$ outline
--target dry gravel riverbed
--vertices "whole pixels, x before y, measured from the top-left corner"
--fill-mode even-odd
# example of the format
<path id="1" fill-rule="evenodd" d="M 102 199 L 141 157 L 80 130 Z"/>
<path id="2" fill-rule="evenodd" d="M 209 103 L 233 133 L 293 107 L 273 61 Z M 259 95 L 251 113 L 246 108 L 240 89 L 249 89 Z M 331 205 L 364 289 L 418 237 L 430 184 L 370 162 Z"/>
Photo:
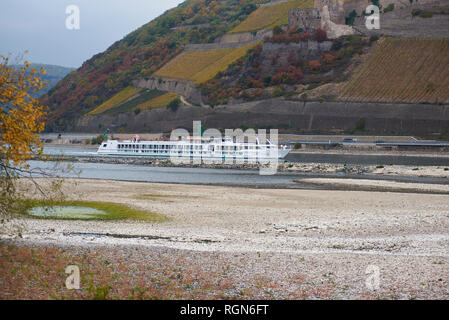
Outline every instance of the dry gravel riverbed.
<path id="1" fill-rule="evenodd" d="M 416 183 L 418 182 L 411 183 L 394 181 L 384 180 L 354 179 L 356 178 L 303 178 L 303 179 L 294 180 L 305 185 L 310 184 L 334 189 L 359 191 L 399 192 L 422 193 L 445 194 L 449 195 L 449 184 L 425 183 Z"/>
<path id="2" fill-rule="evenodd" d="M 258 189 L 214 186 L 201 186 L 70 179 L 65 187 L 71 199 L 117 202 L 160 213 L 169 217 L 169 221 L 161 223 L 147 223 L 132 221 L 66 221 L 27 219 L 23 222 L 26 228 L 22 240 L 3 236 L 3 244 L 12 241 L 17 245 L 44 248 L 54 246 L 73 256 L 82 256 L 88 253 L 95 256 L 110 255 L 112 261 L 130 261 L 134 264 L 152 265 L 158 261 L 166 261 L 169 268 L 178 266 L 198 270 L 198 275 L 206 278 L 209 270 L 211 281 L 223 281 L 224 277 L 233 283 L 226 289 L 211 289 L 205 297 L 212 298 L 234 297 L 267 298 L 391 298 L 395 299 L 432 298 L 449 298 L 449 195 L 417 193 L 422 186 L 410 184 L 415 193 L 313 190 Z M 371 290 L 364 284 L 367 278 L 366 269 L 371 264 L 380 269 L 380 286 L 378 290 Z M 190 291 L 181 291 L 179 298 L 192 296 L 182 294 Z M 203 297 L 200 293 L 192 298 Z"/>

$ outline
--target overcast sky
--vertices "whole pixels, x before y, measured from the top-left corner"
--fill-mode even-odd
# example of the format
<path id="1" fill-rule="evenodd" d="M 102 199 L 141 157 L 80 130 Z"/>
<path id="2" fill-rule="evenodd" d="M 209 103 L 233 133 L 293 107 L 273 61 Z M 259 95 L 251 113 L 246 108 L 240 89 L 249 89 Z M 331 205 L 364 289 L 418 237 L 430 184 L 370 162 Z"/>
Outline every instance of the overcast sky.
<path id="1" fill-rule="evenodd" d="M 116 41 L 121 39 L 127 34 L 160 15 L 167 10 L 178 5 L 184 0 L 48 0 L 1 0 L 0 9 L 0 54 L 29 52 L 27 56 L 30 62 L 60 65 L 70 67 L 80 67 L 83 62 L 96 54 L 105 50 Z M 77 5 L 80 11 L 80 30 L 67 30 L 66 25 L 66 8 L 70 5 Z"/>

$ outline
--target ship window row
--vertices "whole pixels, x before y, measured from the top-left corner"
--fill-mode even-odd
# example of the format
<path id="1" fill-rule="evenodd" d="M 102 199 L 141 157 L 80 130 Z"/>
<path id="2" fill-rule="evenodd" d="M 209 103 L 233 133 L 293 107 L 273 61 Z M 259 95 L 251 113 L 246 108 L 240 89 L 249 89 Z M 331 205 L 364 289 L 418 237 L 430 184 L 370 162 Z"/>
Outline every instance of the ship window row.
<path id="1" fill-rule="evenodd" d="M 268 146 L 264 148 L 265 147 L 255 146 L 250 146 L 244 145 L 246 146 L 215 146 L 215 149 L 218 150 L 248 150 L 265 149 L 265 148 L 269 149 L 270 147 Z"/>
<path id="2" fill-rule="evenodd" d="M 166 150 L 174 148 L 176 146 L 170 145 L 147 145 L 129 144 L 119 144 L 118 147 L 118 149 L 166 149 Z"/>
<path id="3" fill-rule="evenodd" d="M 204 146 L 200 145 L 139 145 L 129 144 L 131 145 L 123 144 L 119 144 L 117 149 L 154 149 L 160 150 L 181 149 L 202 150 Z"/>
<path id="4" fill-rule="evenodd" d="M 147 145 L 125 144 L 119 144 L 117 148 L 121 150 L 124 149 L 129 149 L 134 150 L 138 149 L 147 150 L 167 150 L 176 149 L 180 150 L 184 149 L 197 150 L 201 150 L 206 149 L 206 146 L 200 145 Z M 247 150 L 264 149 L 263 147 L 255 146 L 224 146 L 216 145 L 214 146 L 209 146 L 209 151 L 221 150 L 225 151 L 226 150 L 232 151 L 243 150 Z M 267 149 L 271 148 L 268 145 L 266 148 Z"/>

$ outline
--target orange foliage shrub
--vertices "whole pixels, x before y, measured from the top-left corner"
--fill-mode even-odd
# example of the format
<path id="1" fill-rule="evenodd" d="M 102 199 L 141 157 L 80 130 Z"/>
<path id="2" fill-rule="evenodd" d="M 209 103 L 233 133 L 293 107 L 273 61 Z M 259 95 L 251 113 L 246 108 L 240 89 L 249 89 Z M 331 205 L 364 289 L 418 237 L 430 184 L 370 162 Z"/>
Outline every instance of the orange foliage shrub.
<path id="1" fill-rule="evenodd" d="M 9 58 L 0 55 L 0 152 L 2 156 L 0 161 L 0 165 L 5 166 L 12 165 L 16 167 L 21 166 L 28 168 L 26 161 L 37 155 L 42 155 L 42 146 L 38 135 L 44 128 L 44 117 L 46 109 L 33 95 L 45 86 L 37 70 L 31 67 L 30 63 L 26 60 L 23 67 L 12 67 L 8 65 Z M 41 68 L 40 73 L 45 74 L 45 70 Z"/>
<path id="2" fill-rule="evenodd" d="M 329 53 L 326 53 L 324 54 L 320 57 L 320 60 L 324 63 L 329 63 L 333 62 L 336 58 L 337 57 Z"/>
<path id="3" fill-rule="evenodd" d="M 316 71 L 321 69 L 321 63 L 317 60 L 313 60 L 309 61 L 309 66 L 311 69 Z"/>

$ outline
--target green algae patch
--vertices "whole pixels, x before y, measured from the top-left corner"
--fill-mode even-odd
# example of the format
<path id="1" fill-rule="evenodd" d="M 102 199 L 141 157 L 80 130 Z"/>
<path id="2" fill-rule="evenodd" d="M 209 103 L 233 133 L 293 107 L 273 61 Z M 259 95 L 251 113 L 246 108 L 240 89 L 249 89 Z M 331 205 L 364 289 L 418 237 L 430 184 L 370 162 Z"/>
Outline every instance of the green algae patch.
<path id="1" fill-rule="evenodd" d="M 82 201 L 77 201 L 67 200 L 61 201 L 39 200 L 23 200 L 21 213 L 33 218 L 42 219 L 80 220 L 124 220 L 128 219 L 145 221 L 150 222 L 161 222 L 167 220 L 165 216 L 154 212 L 132 208 L 126 205 L 106 202 Z"/>

